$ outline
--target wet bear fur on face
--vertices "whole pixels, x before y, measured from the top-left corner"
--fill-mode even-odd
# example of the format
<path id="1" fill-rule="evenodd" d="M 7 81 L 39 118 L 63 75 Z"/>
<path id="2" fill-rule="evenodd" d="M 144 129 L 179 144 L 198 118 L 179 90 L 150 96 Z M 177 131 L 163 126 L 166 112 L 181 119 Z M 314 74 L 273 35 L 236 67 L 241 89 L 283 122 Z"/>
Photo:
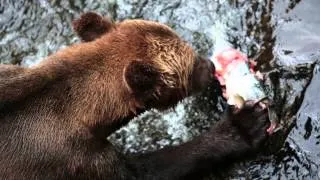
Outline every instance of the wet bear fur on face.
<path id="1" fill-rule="evenodd" d="M 175 147 L 169 147 L 158 151 L 141 154 L 121 154 L 106 140 L 107 136 L 139 114 L 152 108 L 165 109 L 172 107 L 180 100 L 206 87 L 212 77 L 213 65 L 208 61 L 196 55 L 191 47 L 166 25 L 150 21 L 140 20 L 127 20 L 117 23 L 89 11 L 73 22 L 73 28 L 83 42 L 67 47 L 48 57 L 39 64 L 29 68 L 7 65 L 0 65 L 0 179 L 184 179 L 191 178 L 199 172 L 210 171 L 224 164 L 229 164 L 255 151 L 266 138 L 265 130 L 268 125 L 265 111 L 255 105 L 251 105 L 236 113 L 230 110 L 222 120 L 209 131 L 189 142 Z"/>

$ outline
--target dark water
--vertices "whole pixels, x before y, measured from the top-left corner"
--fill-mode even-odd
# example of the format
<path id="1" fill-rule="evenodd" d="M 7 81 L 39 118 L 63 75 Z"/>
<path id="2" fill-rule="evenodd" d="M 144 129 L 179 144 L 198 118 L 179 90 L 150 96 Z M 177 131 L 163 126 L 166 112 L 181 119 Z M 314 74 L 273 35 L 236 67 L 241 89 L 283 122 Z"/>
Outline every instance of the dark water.
<path id="1" fill-rule="evenodd" d="M 232 46 L 239 49 L 258 62 L 257 69 L 265 73 L 267 77 L 265 82 L 270 96 L 277 102 L 277 108 L 283 128 L 270 142 L 267 152 L 273 152 L 273 155 L 265 155 L 257 159 L 236 164 L 230 171 L 221 173 L 220 177 L 207 177 L 210 179 L 320 179 L 320 96 L 317 92 L 320 88 L 320 39 L 319 31 L 320 27 L 320 0 L 261 0 L 257 1 L 233 0 L 165 0 L 159 1 L 141 0 L 113 0 L 105 1 L 81 0 L 77 1 L 67 0 L 27 0 L 0 0 L 0 62 L 18 64 L 29 66 L 38 62 L 44 57 L 67 45 L 79 41 L 72 32 L 70 24 L 72 19 L 87 11 L 94 11 L 111 16 L 117 20 L 132 18 L 141 18 L 159 21 L 170 25 L 201 54 L 207 55 L 226 46 Z M 218 91 L 214 85 L 201 95 L 187 99 L 183 102 L 173 111 L 161 113 L 155 111 L 147 112 L 109 138 L 124 151 L 139 151 L 159 149 L 164 146 L 178 144 L 186 141 L 204 131 L 217 120 L 222 111 L 221 98 L 216 95 Z"/>

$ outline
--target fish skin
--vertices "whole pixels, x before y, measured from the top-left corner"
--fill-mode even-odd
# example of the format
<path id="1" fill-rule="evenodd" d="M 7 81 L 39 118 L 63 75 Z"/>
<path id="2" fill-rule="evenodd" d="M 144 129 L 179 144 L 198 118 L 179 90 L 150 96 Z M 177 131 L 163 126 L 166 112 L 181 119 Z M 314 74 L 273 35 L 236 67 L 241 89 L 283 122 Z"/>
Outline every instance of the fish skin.
<path id="1" fill-rule="evenodd" d="M 238 96 L 242 97 L 244 101 L 252 100 L 257 101 L 266 97 L 266 95 L 264 91 L 252 70 L 249 66 L 249 62 L 246 56 L 241 52 L 234 49 L 228 49 L 214 56 L 212 60 L 216 67 L 216 76 L 221 84 L 226 87 L 226 95 L 228 100 L 228 104 L 235 105 L 235 101 Z"/>
<path id="2" fill-rule="evenodd" d="M 230 48 L 210 58 L 215 65 L 216 69 L 215 75 L 223 87 L 225 85 L 225 92 L 224 94 L 227 99 L 227 103 L 230 105 L 235 105 L 236 107 L 241 109 L 247 101 L 259 102 L 260 106 L 268 109 L 269 116 L 270 122 L 270 126 L 267 130 L 268 133 L 271 134 L 275 132 L 279 129 L 279 120 L 275 113 L 273 109 L 269 107 L 272 103 L 268 98 L 263 89 L 258 78 L 255 74 L 253 67 L 250 67 L 249 62 L 246 55 L 237 50 Z"/>

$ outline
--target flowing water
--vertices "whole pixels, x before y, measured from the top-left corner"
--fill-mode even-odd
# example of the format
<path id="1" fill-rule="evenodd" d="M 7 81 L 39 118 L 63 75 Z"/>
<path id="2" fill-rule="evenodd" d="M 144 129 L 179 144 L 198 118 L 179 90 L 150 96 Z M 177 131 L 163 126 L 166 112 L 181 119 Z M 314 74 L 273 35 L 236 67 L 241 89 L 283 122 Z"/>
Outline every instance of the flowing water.
<path id="1" fill-rule="evenodd" d="M 320 37 L 319 33 L 320 25 L 320 0 L 254 0 L 250 1 L 242 0 L 160 0 L 155 1 L 145 0 L 101 0 L 97 1 L 89 0 L 37 0 L 0 0 L 0 62 L 16 64 L 27 66 L 38 63 L 44 57 L 68 45 L 79 41 L 71 29 L 71 21 L 82 13 L 88 11 L 94 11 L 103 15 L 107 15 L 119 21 L 130 18 L 140 18 L 162 22 L 171 26 L 201 54 L 207 56 L 227 46 L 232 46 L 247 54 L 258 63 L 257 69 L 266 74 L 265 83 L 269 94 L 277 104 L 277 109 L 283 128 L 270 140 L 266 154 L 256 159 L 239 163 L 229 170 L 217 176 L 211 176 L 207 179 L 320 179 L 320 108 L 320 95 L 316 92 L 320 87 Z M 203 94 L 189 98 L 180 103 L 175 109 L 167 112 L 150 111 L 138 117 L 109 138 L 124 152 L 134 152 L 158 149 L 168 145 L 175 145 L 189 140 L 193 137 L 208 129 L 210 125 L 215 123 L 223 110 L 223 101 L 216 83 L 212 84 Z"/>

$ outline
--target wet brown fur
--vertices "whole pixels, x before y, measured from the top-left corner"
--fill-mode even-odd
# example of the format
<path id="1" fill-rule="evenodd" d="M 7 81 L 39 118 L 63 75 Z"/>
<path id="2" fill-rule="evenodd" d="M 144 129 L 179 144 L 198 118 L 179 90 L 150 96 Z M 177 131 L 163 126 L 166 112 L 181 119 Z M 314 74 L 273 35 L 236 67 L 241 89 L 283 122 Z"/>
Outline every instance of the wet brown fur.
<path id="1" fill-rule="evenodd" d="M 177 36 L 174 32 L 164 25 L 152 22 L 137 20 L 125 21 L 115 26 L 113 30 L 96 41 L 73 45 L 54 54 L 43 61 L 42 63 L 31 68 L 11 67 L 7 70 L 2 68 L 3 78 L 0 79 L 0 90 L 6 93 L 1 93 L 0 97 L 1 101 L 8 101 L 19 100 L 30 93 L 42 89 L 46 84 L 50 84 L 58 79 L 61 81 L 67 81 L 70 88 L 68 92 L 63 92 L 55 95 L 59 97 L 71 96 L 69 104 L 59 104 L 67 109 L 65 117 L 72 117 L 71 121 L 79 121 L 84 123 L 89 127 L 101 123 L 111 123 L 135 113 L 141 108 L 145 109 L 144 99 L 137 99 L 132 93 L 126 83 L 123 74 L 127 66 L 133 61 L 141 61 L 150 63 L 157 69 L 160 74 L 161 80 L 153 92 L 153 96 L 158 102 L 161 95 L 161 91 L 165 88 L 179 89 L 181 98 L 186 95 L 189 78 L 191 74 L 195 56 L 191 48 Z M 15 76 L 10 79 L 9 73 L 21 71 L 20 76 Z M 163 101 L 165 108 L 167 108 L 167 103 Z M 161 108 L 161 101 L 158 106 Z"/>
<path id="2" fill-rule="evenodd" d="M 243 141 L 229 139 L 234 136 L 223 135 L 224 142 L 232 141 L 232 147 L 223 147 L 221 151 L 217 146 L 219 141 L 215 142 L 220 136 L 214 133 L 208 134 L 176 149 L 167 149 L 150 154 L 125 157 L 116 151 L 105 138 L 111 133 L 140 113 L 152 108 L 164 109 L 174 106 L 177 102 L 191 93 L 193 84 L 192 77 L 197 57 L 189 45 L 179 38 L 177 34 L 168 27 L 162 24 L 149 21 L 137 20 L 129 20 L 115 24 L 97 15 L 90 13 L 85 15 L 73 24 L 76 31 L 84 42 L 67 47 L 46 58 L 39 64 L 29 68 L 7 65 L 0 65 L 0 179 L 176 179 L 183 177 L 196 168 L 196 163 L 211 159 L 214 163 L 220 163 L 230 151 L 233 155 L 243 151 L 238 144 Z M 210 65 L 203 61 L 204 68 L 197 71 L 205 77 L 202 83 L 206 84 L 211 72 Z M 223 132 L 236 131 L 228 122 Z M 249 128 L 254 125 L 262 128 L 259 123 L 252 123 Z M 243 144 L 243 149 L 249 147 L 245 140 Z M 239 148 L 235 154 L 233 146 Z M 201 150 L 193 149 L 202 146 Z M 254 134 L 254 138 L 262 138 Z M 211 151 L 216 151 L 211 157 Z M 252 119 L 259 119 L 254 115 Z M 171 157 L 171 153 L 178 154 Z"/>

